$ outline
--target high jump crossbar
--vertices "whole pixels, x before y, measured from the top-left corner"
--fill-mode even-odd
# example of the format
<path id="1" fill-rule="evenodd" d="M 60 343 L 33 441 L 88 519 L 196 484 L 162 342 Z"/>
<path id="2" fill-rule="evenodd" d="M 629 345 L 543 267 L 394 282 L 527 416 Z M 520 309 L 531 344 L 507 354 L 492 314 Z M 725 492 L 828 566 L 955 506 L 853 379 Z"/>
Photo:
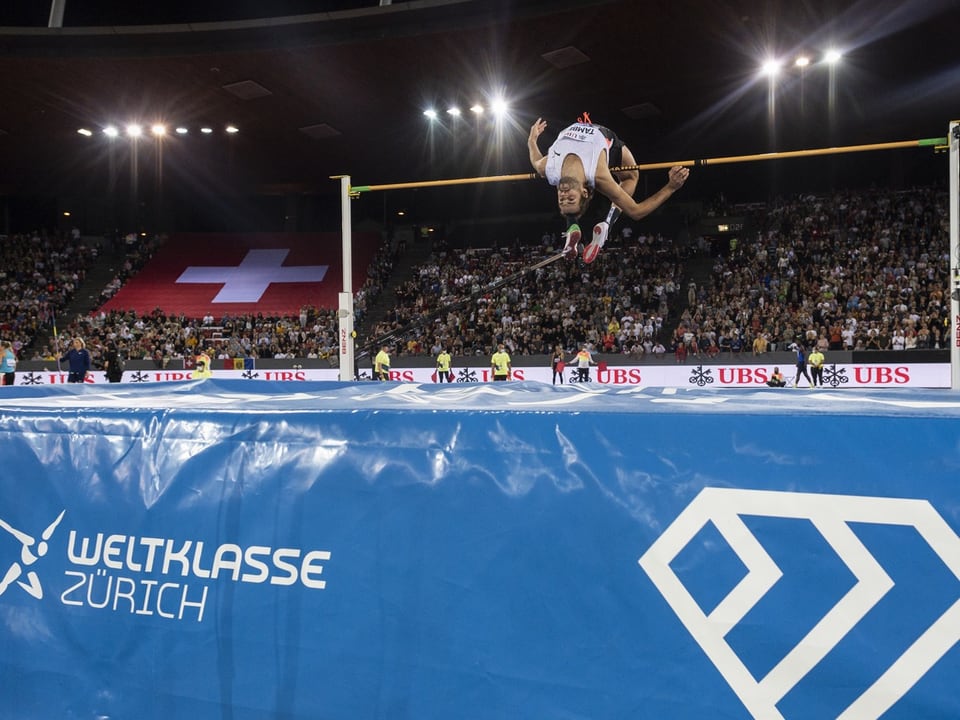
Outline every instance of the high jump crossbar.
<path id="1" fill-rule="evenodd" d="M 960 123 L 953 121 L 950 126 L 948 137 L 755 154 L 636 165 L 612 169 L 613 171 L 666 169 L 677 165 L 689 167 L 715 165 L 893 149 L 928 147 L 948 151 L 950 155 L 951 189 L 951 274 L 955 287 L 951 295 L 951 317 L 960 318 L 960 269 L 957 258 L 960 254 L 959 209 L 953 206 L 960 203 L 960 172 L 958 168 L 960 152 Z M 354 380 L 355 370 L 351 267 L 347 259 L 351 257 L 352 227 L 350 200 L 365 192 L 527 180 L 536 179 L 536 173 L 358 186 L 353 186 L 349 175 L 332 176 L 341 184 L 341 220 L 344 261 L 344 291 L 340 293 L 339 326 L 340 342 L 340 381 Z M 960 329 L 951 345 L 951 385 L 954 390 L 960 389 Z"/>
<path id="2" fill-rule="evenodd" d="M 611 168 L 612 172 L 636 170 L 649 170 L 668 169 L 675 166 L 694 167 L 762 161 L 883 150 L 923 147 L 944 148 L 947 144 L 947 137 L 866 144 L 776 152 L 643 164 Z M 538 177 L 536 173 L 514 174 L 370 185 L 355 185 L 350 188 L 351 195 L 355 196 L 367 192 L 502 182 L 532 180 Z"/>

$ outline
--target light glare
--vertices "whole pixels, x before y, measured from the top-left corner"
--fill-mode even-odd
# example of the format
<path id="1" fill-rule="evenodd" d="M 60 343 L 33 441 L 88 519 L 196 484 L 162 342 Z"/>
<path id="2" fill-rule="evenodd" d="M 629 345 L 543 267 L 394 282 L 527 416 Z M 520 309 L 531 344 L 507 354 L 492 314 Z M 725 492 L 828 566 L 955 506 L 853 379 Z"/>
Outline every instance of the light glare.
<path id="1" fill-rule="evenodd" d="M 111 125 L 104 128 L 103 133 L 109 137 L 114 138 L 118 136 L 119 132 L 116 127 Z"/>
<path id="2" fill-rule="evenodd" d="M 89 129 L 83 128 L 81 128 L 77 130 L 78 134 L 80 134 L 86 137 L 91 137 L 93 133 Z"/>
<path id="3" fill-rule="evenodd" d="M 126 133 L 128 137 L 135 138 L 140 137 L 143 131 L 141 126 L 137 124 L 131 124 L 126 127 Z"/>
<path id="4" fill-rule="evenodd" d="M 423 112 L 424 116 L 425 116 L 431 120 L 435 120 L 437 117 L 437 111 L 431 108 L 426 110 Z"/>
<path id="5" fill-rule="evenodd" d="M 829 64 L 834 64 L 840 61 L 842 57 L 842 53 L 838 50 L 834 49 L 825 52 L 824 61 Z"/>
<path id="6" fill-rule="evenodd" d="M 771 59 L 764 62 L 761 68 L 761 73 L 771 78 L 776 76 L 780 69 L 780 63 L 776 60 Z"/>

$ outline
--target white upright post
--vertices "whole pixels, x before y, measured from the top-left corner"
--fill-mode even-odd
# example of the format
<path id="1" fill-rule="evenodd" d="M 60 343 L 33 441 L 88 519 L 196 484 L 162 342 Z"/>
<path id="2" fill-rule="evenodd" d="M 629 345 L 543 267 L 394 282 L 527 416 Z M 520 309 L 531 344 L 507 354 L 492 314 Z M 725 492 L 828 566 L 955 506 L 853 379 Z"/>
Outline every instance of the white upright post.
<path id="1" fill-rule="evenodd" d="M 951 355 L 951 389 L 960 391 L 960 121 L 952 121 L 949 126 L 947 141 L 949 149 L 949 174 L 950 232 L 949 242 L 950 252 L 950 303 L 951 335 L 950 339 Z"/>
<path id="2" fill-rule="evenodd" d="M 347 176 L 339 176 L 341 186 L 342 240 L 342 265 L 343 269 L 342 290 L 339 294 L 339 381 L 353 381 L 355 377 L 354 356 L 354 339 L 353 335 L 354 323 L 352 281 L 352 220 L 350 204 L 351 177 Z"/>
<path id="3" fill-rule="evenodd" d="M 51 8 L 48 21 L 48 28 L 62 28 L 64 15 L 65 5 L 66 0 L 53 0 L 51 3 Z"/>

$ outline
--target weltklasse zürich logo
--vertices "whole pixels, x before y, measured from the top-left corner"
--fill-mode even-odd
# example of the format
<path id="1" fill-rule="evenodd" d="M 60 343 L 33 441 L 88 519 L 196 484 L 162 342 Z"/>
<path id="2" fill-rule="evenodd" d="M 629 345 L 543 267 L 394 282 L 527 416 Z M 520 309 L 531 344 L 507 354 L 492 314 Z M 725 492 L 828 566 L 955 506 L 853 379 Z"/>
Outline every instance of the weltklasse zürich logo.
<path id="1" fill-rule="evenodd" d="M 825 678 L 845 673 L 845 666 L 855 666 L 854 682 L 836 682 L 829 716 L 852 720 L 878 718 L 899 702 L 960 639 L 960 538 L 926 500 L 716 488 L 706 488 L 689 504 L 638 561 L 676 615 L 750 713 L 757 718 L 811 717 L 794 698 L 824 692 Z M 721 547 L 739 571 L 728 584 L 700 579 L 714 570 L 705 554 L 716 554 Z M 789 522 L 822 548 L 794 561 L 807 547 L 779 537 L 769 528 Z M 783 587 L 803 590 L 792 600 Z M 708 602 L 704 602 L 703 588 L 713 588 Z M 786 580 L 788 574 L 801 575 L 801 582 Z M 892 613 L 888 605 L 900 602 Z"/>
<path id="2" fill-rule="evenodd" d="M 43 598 L 43 589 L 39 577 L 33 567 L 35 563 L 47 554 L 49 547 L 48 543 L 57 527 L 65 514 L 65 509 L 42 531 L 38 542 L 37 538 L 12 526 L 0 517 L 0 527 L 12 536 L 21 546 L 19 559 L 13 561 L 0 580 L 0 597 L 4 594 L 11 585 L 15 583 L 31 596 L 38 600 Z"/>
<path id="3" fill-rule="evenodd" d="M 13 559 L 0 579 L 0 597 L 17 585 L 37 601 L 45 599 L 44 585 L 62 605 L 114 613 L 156 617 L 170 620 L 203 622 L 210 584 L 218 582 L 324 590 L 327 585 L 323 572 L 331 551 L 293 546 L 241 545 L 230 542 L 212 544 L 197 538 L 171 538 L 99 532 L 86 533 L 70 527 L 59 531 L 65 542 L 57 544 L 66 554 L 54 560 L 65 565 L 59 577 L 47 569 L 42 583 L 35 565 L 51 551 L 50 541 L 65 515 L 65 509 L 35 537 L 0 517 L 0 526 L 13 540 Z"/>

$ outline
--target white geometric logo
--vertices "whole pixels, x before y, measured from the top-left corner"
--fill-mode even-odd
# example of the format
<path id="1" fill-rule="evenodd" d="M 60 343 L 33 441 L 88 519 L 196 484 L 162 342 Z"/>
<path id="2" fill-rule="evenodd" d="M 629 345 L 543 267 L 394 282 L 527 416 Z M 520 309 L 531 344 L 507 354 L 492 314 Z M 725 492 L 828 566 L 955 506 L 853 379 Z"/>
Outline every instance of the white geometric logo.
<path id="1" fill-rule="evenodd" d="M 325 276 L 329 266 L 324 265 L 306 266 L 286 266 L 282 264 L 290 249 L 253 249 L 248 251 L 239 266 L 223 267 L 190 266 L 185 269 L 175 282 L 180 283 L 215 284 L 224 284 L 213 300 L 212 303 L 257 303 L 272 283 L 310 283 L 321 282 Z"/>
<path id="2" fill-rule="evenodd" d="M 38 577 L 35 571 L 27 569 L 48 552 L 48 542 L 65 514 L 64 509 L 57 517 L 41 534 L 41 540 L 38 544 L 36 539 L 12 527 L 4 520 L 0 518 L 0 526 L 21 543 L 20 561 L 14 561 L 0 581 L 0 595 L 4 594 L 10 584 L 16 581 L 19 586 L 36 599 L 43 599 L 43 590 Z M 26 569 L 26 581 L 20 579 Z"/>
<path id="3" fill-rule="evenodd" d="M 893 581 L 847 523 L 867 523 L 914 527 L 953 574 L 960 580 L 960 538 L 926 500 L 713 488 L 704 488 L 638 561 L 680 620 L 749 711 L 756 718 L 783 720 L 777 705 L 795 685 L 811 672 L 893 587 Z M 779 580 L 783 573 L 740 517 L 753 516 L 809 520 L 857 579 L 852 588 L 818 621 L 794 648 L 763 677 L 756 679 L 725 638 L 728 634 Z M 881 717 L 960 640 L 960 597 L 837 717 L 843 720 L 867 720 Z M 706 614 L 669 565 L 710 521 L 748 569 L 746 575 L 710 613 Z"/>

